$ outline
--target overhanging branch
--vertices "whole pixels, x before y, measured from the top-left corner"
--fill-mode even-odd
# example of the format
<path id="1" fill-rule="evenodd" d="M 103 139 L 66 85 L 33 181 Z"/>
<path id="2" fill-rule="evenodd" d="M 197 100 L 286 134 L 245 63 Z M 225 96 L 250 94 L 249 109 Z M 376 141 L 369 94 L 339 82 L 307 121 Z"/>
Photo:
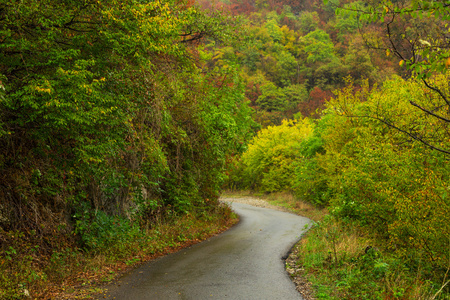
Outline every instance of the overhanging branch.
<path id="1" fill-rule="evenodd" d="M 448 122 L 450 123 L 450 119 L 448 119 L 432 112 L 433 111 L 428 110 L 424 108 L 412 101 L 409 101 L 411 105 L 412 105 L 418 108 L 426 113 L 435 117 L 443 121 Z"/>
<path id="2" fill-rule="evenodd" d="M 424 140 L 424 139 L 412 133 L 398 127 L 383 119 L 377 117 L 369 116 L 348 116 L 348 115 L 345 117 L 356 118 L 369 118 L 377 120 L 382 123 L 388 126 L 389 127 L 394 129 L 407 135 L 413 139 L 420 142 L 421 143 L 434 150 L 450 155 L 450 151 L 437 147 Z"/>
<path id="3" fill-rule="evenodd" d="M 443 94 L 441 90 L 431 85 L 424 79 L 422 79 L 422 80 L 427 87 L 432 90 L 439 94 L 439 95 L 446 103 L 450 108 L 450 102 L 444 94 Z"/>

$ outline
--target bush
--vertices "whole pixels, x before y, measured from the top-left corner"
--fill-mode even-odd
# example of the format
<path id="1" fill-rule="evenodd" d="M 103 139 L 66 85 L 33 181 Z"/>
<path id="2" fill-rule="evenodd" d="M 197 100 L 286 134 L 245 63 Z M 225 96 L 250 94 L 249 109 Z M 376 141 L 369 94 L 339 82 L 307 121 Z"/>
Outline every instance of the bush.
<path id="1" fill-rule="evenodd" d="M 81 247 L 91 251 L 98 251 L 103 250 L 117 243 L 125 243 L 135 238 L 140 234 L 140 230 L 138 226 L 133 224 L 128 220 L 122 217 L 115 215 L 111 216 L 100 210 L 94 210 L 88 202 L 81 202 L 79 208 L 74 215 L 75 224 L 75 228 L 74 232 L 79 236 Z"/>

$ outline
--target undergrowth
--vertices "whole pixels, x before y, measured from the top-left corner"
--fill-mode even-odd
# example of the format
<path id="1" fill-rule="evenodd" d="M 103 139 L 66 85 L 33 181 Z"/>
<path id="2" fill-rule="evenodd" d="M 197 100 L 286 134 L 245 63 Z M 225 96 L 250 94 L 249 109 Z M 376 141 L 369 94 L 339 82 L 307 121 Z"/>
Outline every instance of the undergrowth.
<path id="1" fill-rule="evenodd" d="M 433 270 L 424 260 L 419 259 L 420 253 L 410 253 L 410 259 L 397 256 L 394 252 L 379 246 L 380 242 L 376 238 L 369 236 L 365 230 L 357 225 L 345 223 L 327 215 L 322 221 L 317 223 L 297 245 L 299 255 L 297 264 L 302 266 L 306 277 L 313 285 L 317 299 L 394 299 L 402 300 L 417 299 L 450 299 L 450 290 L 444 285 L 448 278 L 439 278 L 437 270 Z"/>
<path id="2" fill-rule="evenodd" d="M 99 217 L 111 233 L 113 226 L 126 227 L 126 231 L 121 229 L 110 236 L 92 236 L 87 244 L 91 247 L 80 248 L 72 239 L 65 237 L 59 248 L 41 249 L 42 241 L 33 240 L 33 233 L 0 231 L 0 240 L 3 249 L 0 253 L 0 300 L 29 298 L 38 299 L 84 299 L 89 298 L 94 294 L 102 291 L 102 284 L 108 282 L 135 265 L 176 250 L 182 247 L 196 243 L 226 229 L 236 222 L 237 218 L 228 207 L 221 206 L 212 211 L 192 213 L 182 215 L 170 214 L 163 216 L 149 228 L 144 230 L 135 225 L 128 224 L 118 224 L 119 220 L 107 220 L 103 215 Z M 106 243 L 99 247 L 93 247 L 98 242 Z M 54 239 L 62 239 L 61 235 L 55 234 Z"/>

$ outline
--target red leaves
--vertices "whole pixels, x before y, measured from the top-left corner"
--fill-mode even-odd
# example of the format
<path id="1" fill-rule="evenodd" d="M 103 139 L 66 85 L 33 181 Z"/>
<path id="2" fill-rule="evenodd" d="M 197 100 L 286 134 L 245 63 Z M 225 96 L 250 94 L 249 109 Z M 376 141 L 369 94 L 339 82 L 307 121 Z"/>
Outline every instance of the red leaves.
<path id="1" fill-rule="evenodd" d="M 314 87 L 313 90 L 311 90 L 308 101 L 300 103 L 298 107 L 302 115 L 306 117 L 313 116 L 317 114 L 320 110 L 324 108 L 324 103 L 325 105 L 326 100 L 330 99 L 333 95 L 330 91 L 324 91 L 318 87 Z"/>

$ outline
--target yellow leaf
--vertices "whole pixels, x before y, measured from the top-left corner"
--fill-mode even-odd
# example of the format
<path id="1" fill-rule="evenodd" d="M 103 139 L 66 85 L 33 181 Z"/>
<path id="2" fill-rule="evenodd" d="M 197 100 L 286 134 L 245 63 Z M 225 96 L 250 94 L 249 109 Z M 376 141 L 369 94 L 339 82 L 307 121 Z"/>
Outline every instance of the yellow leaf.
<path id="1" fill-rule="evenodd" d="M 399 63 L 400 66 L 403 66 L 404 62 L 404 60 L 401 60 Z"/>

